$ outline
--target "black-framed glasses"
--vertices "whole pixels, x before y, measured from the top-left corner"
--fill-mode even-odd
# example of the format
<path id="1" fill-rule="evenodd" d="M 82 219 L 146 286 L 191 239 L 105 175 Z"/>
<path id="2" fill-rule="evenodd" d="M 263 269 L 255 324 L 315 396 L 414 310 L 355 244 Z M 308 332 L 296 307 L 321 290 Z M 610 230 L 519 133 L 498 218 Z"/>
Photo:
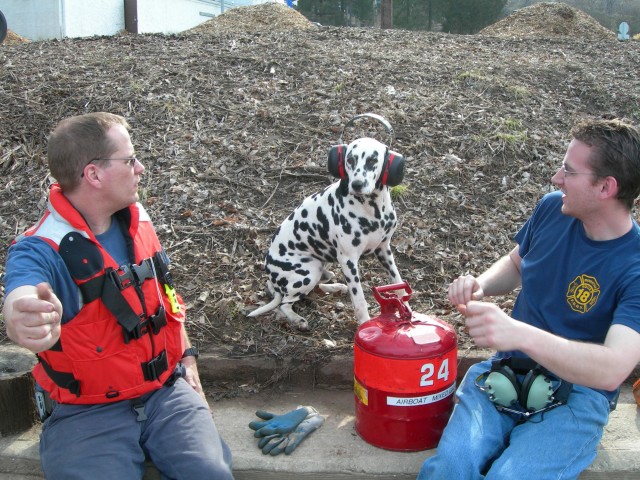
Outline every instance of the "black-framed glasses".
<path id="1" fill-rule="evenodd" d="M 126 161 L 126 162 L 129 167 L 133 167 L 137 161 L 138 163 L 139 161 L 138 157 L 134 155 L 130 157 L 112 158 L 95 158 L 89 161 L 85 166 L 85 167 L 90 164 L 96 161 Z M 81 173 L 81 177 L 84 177 L 84 169 L 83 167 L 83 172 Z"/>

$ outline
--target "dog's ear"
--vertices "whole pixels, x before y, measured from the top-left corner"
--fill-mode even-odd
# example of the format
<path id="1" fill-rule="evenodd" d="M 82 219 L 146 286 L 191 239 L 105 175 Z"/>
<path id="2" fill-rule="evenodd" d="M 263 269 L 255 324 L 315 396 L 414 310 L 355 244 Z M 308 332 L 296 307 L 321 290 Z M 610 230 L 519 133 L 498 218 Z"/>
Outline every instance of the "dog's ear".
<path id="1" fill-rule="evenodd" d="M 328 158 L 328 170 L 335 178 L 345 179 L 347 176 L 345 168 L 345 162 L 348 144 L 342 144 L 333 146 L 329 151 Z"/>
<path id="2" fill-rule="evenodd" d="M 381 177 L 381 184 L 391 187 L 401 184 L 404 176 L 404 157 L 396 152 L 389 150 L 388 149 L 385 157 L 383 169 Z"/>

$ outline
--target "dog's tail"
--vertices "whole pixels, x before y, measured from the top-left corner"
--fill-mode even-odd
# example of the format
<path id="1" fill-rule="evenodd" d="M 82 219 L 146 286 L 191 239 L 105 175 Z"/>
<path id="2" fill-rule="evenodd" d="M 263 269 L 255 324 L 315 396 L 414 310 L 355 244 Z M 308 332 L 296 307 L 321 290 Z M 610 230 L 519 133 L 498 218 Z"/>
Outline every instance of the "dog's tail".
<path id="1" fill-rule="evenodd" d="M 273 292 L 273 297 L 272 301 L 265 305 L 255 310 L 248 314 L 249 317 L 253 317 L 261 315 L 270 311 L 274 309 L 280 305 L 282 300 L 282 295 L 277 292 Z"/>

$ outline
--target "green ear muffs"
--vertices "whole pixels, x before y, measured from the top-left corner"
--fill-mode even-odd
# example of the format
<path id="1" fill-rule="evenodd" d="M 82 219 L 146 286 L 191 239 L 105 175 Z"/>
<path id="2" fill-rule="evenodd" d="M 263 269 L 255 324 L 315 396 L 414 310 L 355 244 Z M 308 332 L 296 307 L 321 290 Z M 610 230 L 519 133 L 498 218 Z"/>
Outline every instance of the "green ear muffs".
<path id="1" fill-rule="evenodd" d="M 550 404 L 553 400 L 554 389 L 551 380 L 545 375 L 539 372 L 538 369 L 533 369 L 527 373 L 523 381 L 520 394 L 520 405 L 530 411 L 535 411 L 543 409 Z"/>
<path id="2" fill-rule="evenodd" d="M 489 398 L 499 410 L 503 408 L 508 409 L 518 404 L 524 411 L 525 416 L 566 403 L 573 385 L 558 378 L 530 359 L 508 358 L 493 362 L 491 370 L 478 376 L 475 382 L 476 386 L 487 394 Z M 518 380 L 517 373 L 525 376 L 521 384 Z"/>
<path id="3" fill-rule="evenodd" d="M 489 373 L 486 378 L 484 385 L 491 401 L 496 404 L 505 407 L 510 407 L 519 401 L 519 390 L 516 377 L 512 370 L 508 367 L 502 367 L 501 371 L 494 371 Z"/>

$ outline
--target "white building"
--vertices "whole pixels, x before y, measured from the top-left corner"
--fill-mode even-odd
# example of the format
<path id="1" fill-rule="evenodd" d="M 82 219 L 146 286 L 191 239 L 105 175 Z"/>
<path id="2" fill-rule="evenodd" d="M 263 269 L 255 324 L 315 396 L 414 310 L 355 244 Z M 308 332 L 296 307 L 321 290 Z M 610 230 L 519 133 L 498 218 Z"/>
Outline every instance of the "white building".
<path id="1" fill-rule="evenodd" d="M 286 3 L 286 0 L 0 0 L 0 8 L 7 20 L 8 29 L 23 37 L 32 40 L 44 40 L 109 35 L 113 35 L 125 30 L 131 33 L 177 33 L 194 27 L 231 8 L 270 2 Z"/>

